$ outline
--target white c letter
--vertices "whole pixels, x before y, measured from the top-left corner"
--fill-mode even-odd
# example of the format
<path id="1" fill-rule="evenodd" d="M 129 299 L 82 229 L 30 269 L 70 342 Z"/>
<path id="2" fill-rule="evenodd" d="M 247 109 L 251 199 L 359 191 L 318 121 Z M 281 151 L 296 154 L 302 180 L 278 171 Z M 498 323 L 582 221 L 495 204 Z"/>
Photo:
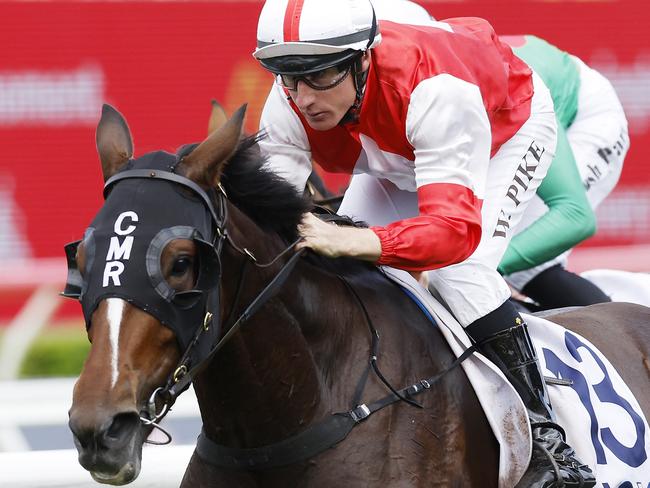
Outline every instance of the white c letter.
<path id="1" fill-rule="evenodd" d="M 120 214 L 115 222 L 114 229 L 115 233 L 119 235 L 126 235 L 131 233 L 137 228 L 133 225 L 129 225 L 126 229 L 122 229 L 121 225 L 124 219 L 129 218 L 134 222 L 138 222 L 138 216 L 135 212 L 131 211 L 127 211 Z"/>

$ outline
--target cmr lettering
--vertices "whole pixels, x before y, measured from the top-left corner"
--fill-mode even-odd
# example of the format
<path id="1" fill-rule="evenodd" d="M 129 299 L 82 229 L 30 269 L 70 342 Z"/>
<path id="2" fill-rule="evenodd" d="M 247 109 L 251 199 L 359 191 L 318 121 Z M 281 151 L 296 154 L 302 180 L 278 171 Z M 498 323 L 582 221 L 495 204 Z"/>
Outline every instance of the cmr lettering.
<path id="1" fill-rule="evenodd" d="M 134 240 L 133 236 L 128 234 L 133 233 L 137 226 L 132 224 L 139 221 L 138 215 L 132 211 L 121 212 L 114 224 L 114 231 L 116 235 L 111 237 L 109 247 L 106 258 L 106 264 L 103 276 L 103 287 L 109 286 L 109 281 L 112 281 L 113 286 L 121 286 L 120 277 L 125 268 L 123 261 L 129 260 Z M 125 236 L 121 242 L 120 241 L 120 236 Z"/>

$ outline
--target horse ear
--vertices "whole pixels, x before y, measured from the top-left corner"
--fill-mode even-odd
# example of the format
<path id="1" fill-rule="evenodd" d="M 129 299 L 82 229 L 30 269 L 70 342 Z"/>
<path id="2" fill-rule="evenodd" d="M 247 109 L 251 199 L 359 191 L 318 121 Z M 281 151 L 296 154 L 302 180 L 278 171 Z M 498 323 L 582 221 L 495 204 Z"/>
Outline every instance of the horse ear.
<path id="1" fill-rule="evenodd" d="M 102 108 L 102 114 L 96 130 L 96 144 L 102 167 L 104 182 L 112 176 L 124 166 L 133 155 L 133 146 L 132 137 L 126 121 L 122 115 L 114 108 L 108 104 L 104 104 Z"/>
<path id="2" fill-rule="evenodd" d="M 208 136 L 214 132 L 225 125 L 228 120 L 227 114 L 223 108 L 214 98 L 211 102 L 212 107 L 209 121 L 208 126 Z"/>
<path id="3" fill-rule="evenodd" d="M 243 104 L 226 123 L 212 134 L 183 159 L 181 167 L 186 177 L 206 187 L 213 187 L 218 184 L 224 167 L 228 160 L 236 150 L 242 134 L 242 128 L 247 105 Z"/>

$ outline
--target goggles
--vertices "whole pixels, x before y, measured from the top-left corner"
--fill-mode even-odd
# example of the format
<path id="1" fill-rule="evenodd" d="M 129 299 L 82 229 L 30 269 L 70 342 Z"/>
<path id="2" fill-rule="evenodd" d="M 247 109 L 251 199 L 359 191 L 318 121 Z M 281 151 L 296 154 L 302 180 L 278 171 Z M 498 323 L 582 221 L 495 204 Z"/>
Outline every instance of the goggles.
<path id="1" fill-rule="evenodd" d="M 310 73 L 298 75 L 284 74 L 276 74 L 276 83 L 290 91 L 296 91 L 298 87 L 298 82 L 302 81 L 312 89 L 322 91 L 331 89 L 342 83 L 350 73 L 352 68 L 352 64 L 347 64 L 344 66 L 334 66 L 330 67 Z"/>

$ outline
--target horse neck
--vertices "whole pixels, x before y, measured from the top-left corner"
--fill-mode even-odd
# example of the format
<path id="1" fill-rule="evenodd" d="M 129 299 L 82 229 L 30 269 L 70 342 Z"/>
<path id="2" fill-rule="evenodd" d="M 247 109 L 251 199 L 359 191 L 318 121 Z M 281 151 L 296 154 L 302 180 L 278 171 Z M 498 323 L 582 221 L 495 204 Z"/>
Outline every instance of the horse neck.
<path id="1" fill-rule="evenodd" d="M 228 445 L 259 445 L 277 441 L 300 431 L 314 419 L 334 409 L 347 408 L 353 392 L 332 390 L 333 379 L 351 369 L 360 377 L 367 360 L 368 331 L 358 326 L 362 321 L 346 304 L 350 299 L 339 279 L 300 260 L 276 297 L 268 302 L 235 334 L 204 373 L 194 383 L 201 410 L 205 429 L 210 438 Z M 282 262 L 266 271 L 244 263 L 245 257 L 228 246 L 224 251 L 222 281 L 224 310 L 230 310 L 243 269 L 245 273 L 243 291 L 232 313 L 236 318 L 281 268 Z M 285 245 L 279 237 L 263 231 L 244 216 L 237 215 L 237 226 L 231 230 L 231 236 L 238 246 L 253 249 L 259 261 L 269 262 Z M 364 347 L 351 347 L 355 341 Z"/>

